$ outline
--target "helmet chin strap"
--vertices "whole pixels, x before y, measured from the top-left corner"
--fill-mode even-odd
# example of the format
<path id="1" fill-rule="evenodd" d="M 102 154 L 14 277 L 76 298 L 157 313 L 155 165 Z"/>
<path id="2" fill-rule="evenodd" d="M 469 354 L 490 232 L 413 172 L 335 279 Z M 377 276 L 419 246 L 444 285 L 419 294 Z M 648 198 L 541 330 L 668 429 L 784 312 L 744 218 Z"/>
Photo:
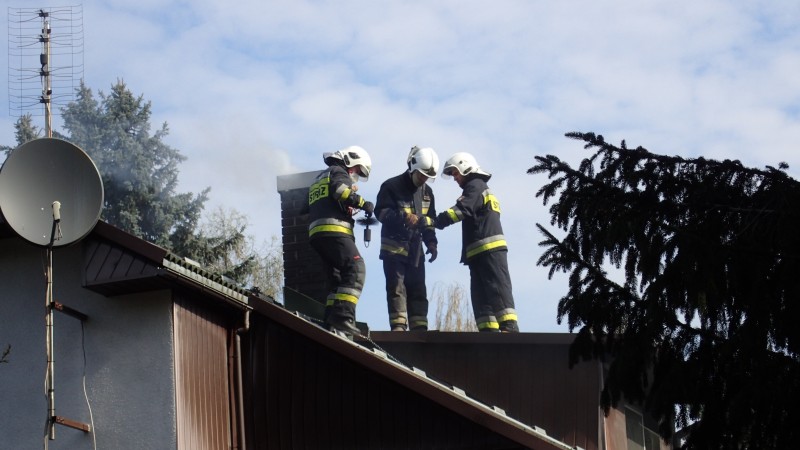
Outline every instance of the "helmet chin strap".
<path id="1" fill-rule="evenodd" d="M 348 168 L 348 173 L 352 182 L 356 184 L 359 180 L 359 174 L 357 168 Z"/>

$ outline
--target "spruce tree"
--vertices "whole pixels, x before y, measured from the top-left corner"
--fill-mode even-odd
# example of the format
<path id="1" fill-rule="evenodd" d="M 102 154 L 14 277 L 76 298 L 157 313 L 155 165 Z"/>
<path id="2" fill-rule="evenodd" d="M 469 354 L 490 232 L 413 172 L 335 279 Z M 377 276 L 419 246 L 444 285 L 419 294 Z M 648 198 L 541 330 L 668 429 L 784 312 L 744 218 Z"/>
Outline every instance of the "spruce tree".
<path id="1" fill-rule="evenodd" d="M 43 132 L 33 123 L 32 114 L 24 114 L 18 118 L 14 125 L 15 129 L 15 138 L 17 146 L 19 146 L 31 140 L 38 138 Z M 0 148 L 8 155 L 14 148 L 3 145 Z"/>
<path id="2" fill-rule="evenodd" d="M 181 252 L 187 251 L 209 192 L 208 188 L 197 194 L 176 192 L 178 181 L 178 164 L 186 159 L 180 152 L 163 142 L 169 131 L 166 123 L 151 134 L 151 104 L 136 96 L 120 80 L 112 86 L 110 94 L 99 93 L 99 102 L 82 82 L 76 93 L 76 100 L 63 109 L 64 127 L 68 132 L 66 138 L 80 147 L 95 161 L 102 176 L 105 192 L 105 202 L 102 218 L 109 223 L 153 243 Z"/>
<path id="3" fill-rule="evenodd" d="M 569 288 L 558 304 L 559 321 L 566 318 L 570 330 L 579 330 L 571 351 L 571 364 L 586 358 L 606 358 L 608 371 L 600 399 L 606 409 L 624 399 L 639 403 L 660 421 L 660 435 L 668 439 L 675 423 L 686 432 L 685 449 L 784 449 L 796 447 L 800 433 L 800 405 L 800 326 L 800 184 L 785 173 L 786 164 L 762 169 L 746 168 L 739 161 L 657 155 L 642 148 L 615 147 L 594 133 L 570 133 L 566 136 L 585 142 L 585 148 L 595 151 L 575 168 L 552 155 L 535 157 L 537 164 L 527 172 L 548 174 L 550 180 L 536 193 L 550 209 L 551 223 L 562 231 L 554 232 L 537 223 L 545 238 L 538 264 L 569 275 Z"/>

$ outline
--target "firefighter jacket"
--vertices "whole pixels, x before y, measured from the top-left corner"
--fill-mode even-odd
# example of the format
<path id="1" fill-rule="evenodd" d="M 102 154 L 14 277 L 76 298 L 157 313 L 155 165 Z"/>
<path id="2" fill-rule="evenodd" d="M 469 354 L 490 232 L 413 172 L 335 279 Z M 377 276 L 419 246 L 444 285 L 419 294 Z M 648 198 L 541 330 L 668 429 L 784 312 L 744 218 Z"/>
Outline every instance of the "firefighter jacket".
<path id="1" fill-rule="evenodd" d="M 321 237 L 340 237 L 347 236 L 354 239 L 353 228 L 352 208 L 360 208 L 364 206 L 366 200 L 354 191 L 351 178 L 344 167 L 337 165 L 333 165 L 321 172 L 310 187 L 308 200 L 309 206 L 309 240 Z"/>
<path id="2" fill-rule="evenodd" d="M 376 217 L 381 223 L 381 244 L 380 259 L 393 258 L 417 266 L 422 255 L 422 241 L 427 245 L 437 244 L 434 225 L 435 211 L 434 193 L 426 183 L 419 187 L 414 185 L 410 173 L 406 172 L 387 180 L 380 187 L 376 202 L 375 211 Z M 412 213 L 421 217 L 417 227 L 407 228 L 405 218 Z"/>
<path id="3" fill-rule="evenodd" d="M 498 200 L 490 191 L 487 184 L 487 178 L 479 175 L 473 174 L 468 176 L 462 187 L 463 192 L 454 206 L 441 213 L 436 217 L 435 226 L 440 229 L 458 222 L 462 222 L 462 246 L 461 263 L 468 264 L 476 256 L 489 252 L 507 250 L 507 245 L 503 232 L 500 220 L 500 209 Z"/>

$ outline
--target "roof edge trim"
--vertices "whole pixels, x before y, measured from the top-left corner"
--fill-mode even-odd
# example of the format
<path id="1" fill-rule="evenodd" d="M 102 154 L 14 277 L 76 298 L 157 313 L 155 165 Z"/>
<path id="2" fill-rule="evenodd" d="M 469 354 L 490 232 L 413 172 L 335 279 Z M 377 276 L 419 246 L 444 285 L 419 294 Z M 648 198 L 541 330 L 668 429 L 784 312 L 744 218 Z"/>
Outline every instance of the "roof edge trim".
<path id="1" fill-rule="evenodd" d="M 188 280 L 236 302 L 246 306 L 250 303 L 248 297 L 232 289 L 212 280 L 177 263 L 165 258 L 162 263 L 163 266 L 169 273 L 177 275 L 181 278 Z"/>

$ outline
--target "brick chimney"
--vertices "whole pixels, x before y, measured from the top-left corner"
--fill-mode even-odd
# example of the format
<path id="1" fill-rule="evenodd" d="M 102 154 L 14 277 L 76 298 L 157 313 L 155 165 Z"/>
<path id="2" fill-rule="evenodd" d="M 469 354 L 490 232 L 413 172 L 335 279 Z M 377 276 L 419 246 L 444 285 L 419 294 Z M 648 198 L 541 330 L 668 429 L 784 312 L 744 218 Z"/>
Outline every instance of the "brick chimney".
<path id="1" fill-rule="evenodd" d="M 327 295 L 326 279 L 322 261 L 308 242 L 309 215 L 308 210 L 308 190 L 320 171 L 277 176 L 277 189 L 281 199 L 282 237 L 284 265 L 284 287 L 289 288 L 284 291 L 284 298 L 287 308 L 299 311 L 314 316 L 321 312 Z M 299 293 L 319 303 L 307 306 L 307 300 L 295 294 Z M 308 307 L 314 310 L 309 312 Z"/>

